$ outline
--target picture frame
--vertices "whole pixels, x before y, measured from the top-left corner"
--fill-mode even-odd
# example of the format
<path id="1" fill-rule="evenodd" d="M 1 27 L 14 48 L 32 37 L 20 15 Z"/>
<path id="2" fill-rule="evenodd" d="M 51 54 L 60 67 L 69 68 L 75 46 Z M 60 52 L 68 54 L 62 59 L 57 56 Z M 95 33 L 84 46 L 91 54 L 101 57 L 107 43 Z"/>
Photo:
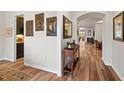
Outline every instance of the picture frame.
<path id="1" fill-rule="evenodd" d="M 72 21 L 68 19 L 68 18 L 63 15 L 63 39 L 70 38 L 72 38 Z"/>
<path id="2" fill-rule="evenodd" d="M 26 21 L 26 36 L 33 36 L 33 20 L 28 20 L 30 21 Z"/>
<path id="3" fill-rule="evenodd" d="M 44 13 L 39 13 L 41 14 L 36 14 L 35 17 L 35 31 L 44 31 Z"/>
<path id="4" fill-rule="evenodd" d="M 122 12 L 120 13 L 113 18 L 113 40 L 120 41 L 124 41 L 124 12 Z"/>
<path id="5" fill-rule="evenodd" d="M 57 36 L 57 17 L 56 16 L 54 17 L 50 17 L 46 19 L 46 35 L 49 36 Z"/>
<path id="6" fill-rule="evenodd" d="M 91 36 L 91 30 L 87 30 L 87 36 Z"/>

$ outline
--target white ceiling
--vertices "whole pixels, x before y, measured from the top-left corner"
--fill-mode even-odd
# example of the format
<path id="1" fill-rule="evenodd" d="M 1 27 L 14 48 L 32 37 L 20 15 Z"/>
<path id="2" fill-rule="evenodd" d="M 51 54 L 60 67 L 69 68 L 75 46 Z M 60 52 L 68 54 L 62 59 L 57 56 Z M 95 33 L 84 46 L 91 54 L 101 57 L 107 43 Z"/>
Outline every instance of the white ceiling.
<path id="1" fill-rule="evenodd" d="M 80 21 L 79 21 L 78 25 L 79 23 L 80 27 L 90 28 L 94 27 L 95 23 L 99 21 L 99 19 L 91 18 L 86 18 L 84 19 Z"/>
<path id="2" fill-rule="evenodd" d="M 78 20 L 78 26 L 81 27 L 89 28 L 93 28 L 95 24 L 99 21 L 103 19 L 104 15 L 99 13 L 94 13 L 96 12 L 92 13 L 88 13 L 79 17 Z"/>

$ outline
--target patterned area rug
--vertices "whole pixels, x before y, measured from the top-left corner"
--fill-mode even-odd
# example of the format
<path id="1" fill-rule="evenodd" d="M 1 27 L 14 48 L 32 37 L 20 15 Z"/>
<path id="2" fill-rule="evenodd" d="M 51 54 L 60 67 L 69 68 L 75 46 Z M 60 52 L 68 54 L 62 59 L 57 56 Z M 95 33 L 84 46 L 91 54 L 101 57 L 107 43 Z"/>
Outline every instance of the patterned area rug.
<path id="1" fill-rule="evenodd" d="M 13 69 L 13 68 L 6 67 L 2 67 L 1 69 L 0 67 L 0 81 L 26 81 L 31 79 L 31 76 L 21 71 Z"/>

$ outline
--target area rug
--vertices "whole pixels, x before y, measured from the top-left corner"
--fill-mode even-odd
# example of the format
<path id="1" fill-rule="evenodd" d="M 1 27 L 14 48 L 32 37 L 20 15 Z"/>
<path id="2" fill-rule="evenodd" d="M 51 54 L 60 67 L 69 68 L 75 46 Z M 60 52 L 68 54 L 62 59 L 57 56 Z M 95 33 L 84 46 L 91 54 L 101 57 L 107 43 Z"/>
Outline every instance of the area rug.
<path id="1" fill-rule="evenodd" d="M 31 76 L 30 75 L 18 70 L 8 67 L 3 67 L 1 68 L 0 69 L 0 81 L 27 81 L 31 79 Z"/>

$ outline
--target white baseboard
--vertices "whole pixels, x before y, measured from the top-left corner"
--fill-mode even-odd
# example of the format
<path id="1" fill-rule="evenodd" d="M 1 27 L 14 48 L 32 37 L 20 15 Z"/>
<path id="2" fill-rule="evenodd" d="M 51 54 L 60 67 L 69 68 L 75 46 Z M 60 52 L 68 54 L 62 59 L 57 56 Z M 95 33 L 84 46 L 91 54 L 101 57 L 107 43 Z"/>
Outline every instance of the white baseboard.
<path id="1" fill-rule="evenodd" d="M 107 65 L 111 66 L 113 65 L 104 60 L 103 56 L 101 59 L 102 59 L 105 65 Z"/>
<path id="2" fill-rule="evenodd" d="M 5 60 L 2 58 L 0 58 L 0 61 Z"/>
<path id="3" fill-rule="evenodd" d="M 58 77 L 62 77 L 62 74 L 57 74 Z"/>
<path id="4" fill-rule="evenodd" d="M 2 60 L 6 60 L 11 62 L 15 62 L 15 60 L 7 58 L 3 58 Z"/>
<path id="5" fill-rule="evenodd" d="M 106 62 L 103 57 L 102 59 L 106 66 L 107 65 L 108 65 L 112 67 L 118 76 L 121 80 L 124 80 L 124 78 L 122 78 L 121 74 L 119 72 L 115 67 L 113 64 L 110 64 L 106 63 Z"/>
<path id="6" fill-rule="evenodd" d="M 25 63 L 24 64 L 24 65 L 32 67 L 46 71 L 57 74 L 57 76 L 61 76 L 61 75 L 57 73 L 57 72 L 47 68 L 38 66 L 33 64 Z"/>
<path id="7" fill-rule="evenodd" d="M 111 65 L 114 70 L 117 74 L 119 78 L 123 81 L 124 81 L 124 79 L 120 73 L 119 72 L 114 65 Z"/>
<path id="8" fill-rule="evenodd" d="M 5 60 L 11 62 L 16 62 L 14 60 L 5 58 L 1 58 L 0 61 Z"/>

